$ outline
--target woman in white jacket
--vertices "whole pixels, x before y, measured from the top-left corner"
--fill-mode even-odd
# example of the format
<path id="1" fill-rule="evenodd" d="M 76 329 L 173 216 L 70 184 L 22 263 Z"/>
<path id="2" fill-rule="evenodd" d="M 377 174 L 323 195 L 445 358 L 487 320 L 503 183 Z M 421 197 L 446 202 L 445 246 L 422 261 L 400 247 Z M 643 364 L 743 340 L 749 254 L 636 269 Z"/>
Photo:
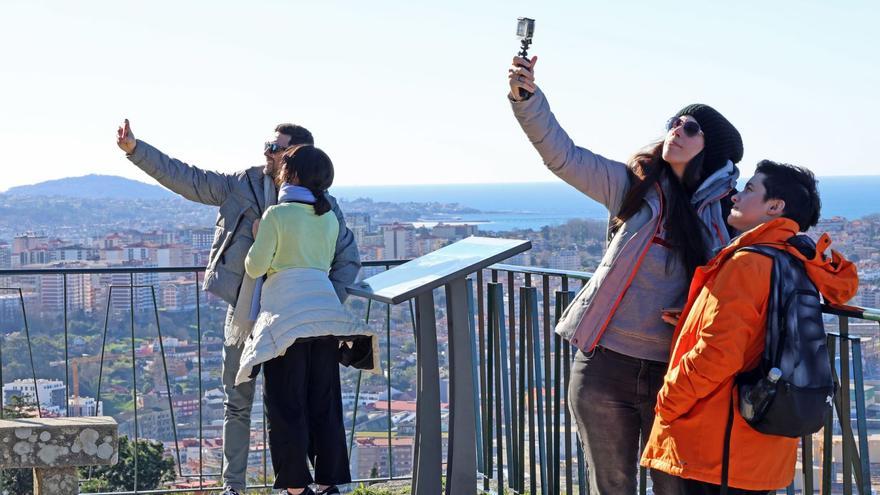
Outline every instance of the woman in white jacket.
<path id="1" fill-rule="evenodd" d="M 285 155 L 278 204 L 267 209 L 261 221 L 254 225 L 255 241 L 245 260 L 246 273 L 255 280 L 267 275 L 261 292 L 259 313 L 250 338 L 245 342 L 237 383 L 252 379 L 262 363 L 264 371 L 264 390 L 270 446 L 275 477 L 274 487 L 284 489 L 291 494 L 315 495 L 338 494 L 336 486 L 351 482 L 343 421 L 339 368 L 341 341 L 369 340 L 370 351 L 365 352 L 366 368 L 375 367 L 375 337 L 365 334 L 343 308 L 328 277 L 339 226 L 326 195 L 334 175 L 332 162 L 324 152 L 312 146 L 303 146 Z M 309 455 L 315 468 L 314 479 L 309 470 Z M 318 484 L 317 493 L 309 487 L 314 481 Z"/>

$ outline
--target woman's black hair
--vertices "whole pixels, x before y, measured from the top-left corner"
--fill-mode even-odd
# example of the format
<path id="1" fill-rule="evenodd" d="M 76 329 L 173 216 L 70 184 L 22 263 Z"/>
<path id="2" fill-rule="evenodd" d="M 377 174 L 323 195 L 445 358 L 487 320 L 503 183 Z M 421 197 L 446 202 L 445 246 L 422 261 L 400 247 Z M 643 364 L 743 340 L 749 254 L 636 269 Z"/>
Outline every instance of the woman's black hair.
<path id="1" fill-rule="evenodd" d="M 627 220 L 637 213 L 641 207 L 645 196 L 656 183 L 669 185 L 663 191 L 665 204 L 664 219 L 664 227 L 667 233 L 667 241 L 683 263 L 689 279 L 698 267 L 706 263 L 710 249 L 707 243 L 707 229 L 691 204 L 690 199 L 703 180 L 703 151 L 697 154 L 687 165 L 681 180 L 676 177 L 668 163 L 662 159 L 663 140 L 652 144 L 635 154 L 628 162 L 628 170 L 631 186 L 623 200 L 620 209 L 611 221 L 611 232 L 615 232 Z"/>
<path id="2" fill-rule="evenodd" d="M 332 162 L 327 154 L 318 148 L 308 145 L 299 147 L 294 150 L 283 155 L 283 165 L 281 173 L 282 181 L 290 183 L 295 176 L 300 186 L 305 187 L 316 197 L 314 208 L 317 215 L 322 215 L 329 212 L 332 208 L 326 193 L 327 189 L 332 185 L 334 177 L 334 170 Z"/>

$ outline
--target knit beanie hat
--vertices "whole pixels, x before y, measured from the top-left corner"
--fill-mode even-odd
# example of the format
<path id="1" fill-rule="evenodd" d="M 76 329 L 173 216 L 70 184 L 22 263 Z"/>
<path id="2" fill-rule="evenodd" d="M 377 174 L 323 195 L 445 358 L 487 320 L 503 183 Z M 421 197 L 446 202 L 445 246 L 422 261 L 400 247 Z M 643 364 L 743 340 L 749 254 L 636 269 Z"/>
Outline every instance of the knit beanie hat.
<path id="1" fill-rule="evenodd" d="M 710 106 L 703 104 L 692 104 L 681 109 L 674 117 L 680 117 L 686 115 L 692 116 L 698 123 L 704 134 L 703 169 L 706 176 L 719 169 L 729 160 L 736 164 L 743 158 L 743 143 L 739 132 L 724 116 Z"/>

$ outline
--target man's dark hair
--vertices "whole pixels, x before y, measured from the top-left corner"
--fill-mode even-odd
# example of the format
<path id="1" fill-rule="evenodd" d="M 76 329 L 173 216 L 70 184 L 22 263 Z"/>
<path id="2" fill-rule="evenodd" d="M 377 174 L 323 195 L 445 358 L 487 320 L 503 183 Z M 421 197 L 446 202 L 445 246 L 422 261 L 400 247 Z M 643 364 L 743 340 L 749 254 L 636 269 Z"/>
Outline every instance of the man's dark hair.
<path id="1" fill-rule="evenodd" d="M 768 160 L 763 160 L 757 164 L 756 172 L 764 175 L 763 183 L 765 190 L 764 200 L 777 199 L 783 200 L 785 204 L 782 216 L 793 220 L 797 222 L 801 231 L 805 232 L 811 227 L 816 225 L 820 216 L 821 202 L 817 187 L 817 181 L 813 173 L 808 169 L 790 164 L 778 163 Z"/>
<path id="2" fill-rule="evenodd" d="M 290 123 L 283 123 L 276 126 L 275 132 L 286 135 L 290 137 L 289 145 L 302 145 L 300 144 L 314 145 L 314 139 L 310 131 L 303 127 L 302 126 Z"/>

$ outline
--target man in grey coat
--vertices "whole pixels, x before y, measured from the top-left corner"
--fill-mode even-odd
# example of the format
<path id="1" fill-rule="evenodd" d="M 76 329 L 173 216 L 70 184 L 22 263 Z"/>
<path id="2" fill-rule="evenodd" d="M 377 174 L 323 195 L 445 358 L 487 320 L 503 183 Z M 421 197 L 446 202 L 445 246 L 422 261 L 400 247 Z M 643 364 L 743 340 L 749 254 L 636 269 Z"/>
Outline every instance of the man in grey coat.
<path id="1" fill-rule="evenodd" d="M 117 143 L 129 160 L 164 186 L 190 200 L 219 207 L 214 239 L 205 273 L 203 289 L 219 297 L 229 304 L 226 323 L 227 343 L 234 316 L 251 306 L 249 286 L 253 287 L 253 279 L 245 278 L 244 259 L 253 242 L 252 225 L 278 197 L 274 178 L 280 170 L 282 152 L 300 145 L 315 144 L 311 133 L 303 127 L 291 124 L 281 124 L 276 127 L 274 139 L 266 143 L 264 148 L 265 166 L 256 166 L 230 174 L 200 169 L 168 156 L 144 141 L 136 140 L 126 119 L 117 132 Z M 254 380 L 235 386 L 234 379 L 239 367 L 242 345 L 224 345 L 222 375 L 225 396 L 223 433 L 224 461 L 223 479 L 226 495 L 237 495 L 245 489 L 250 427 L 250 416 L 254 395 Z M 329 277 L 341 301 L 346 298 L 345 287 L 355 281 L 361 265 L 353 233 L 348 229 L 335 199 L 328 195 L 340 229 Z"/>

